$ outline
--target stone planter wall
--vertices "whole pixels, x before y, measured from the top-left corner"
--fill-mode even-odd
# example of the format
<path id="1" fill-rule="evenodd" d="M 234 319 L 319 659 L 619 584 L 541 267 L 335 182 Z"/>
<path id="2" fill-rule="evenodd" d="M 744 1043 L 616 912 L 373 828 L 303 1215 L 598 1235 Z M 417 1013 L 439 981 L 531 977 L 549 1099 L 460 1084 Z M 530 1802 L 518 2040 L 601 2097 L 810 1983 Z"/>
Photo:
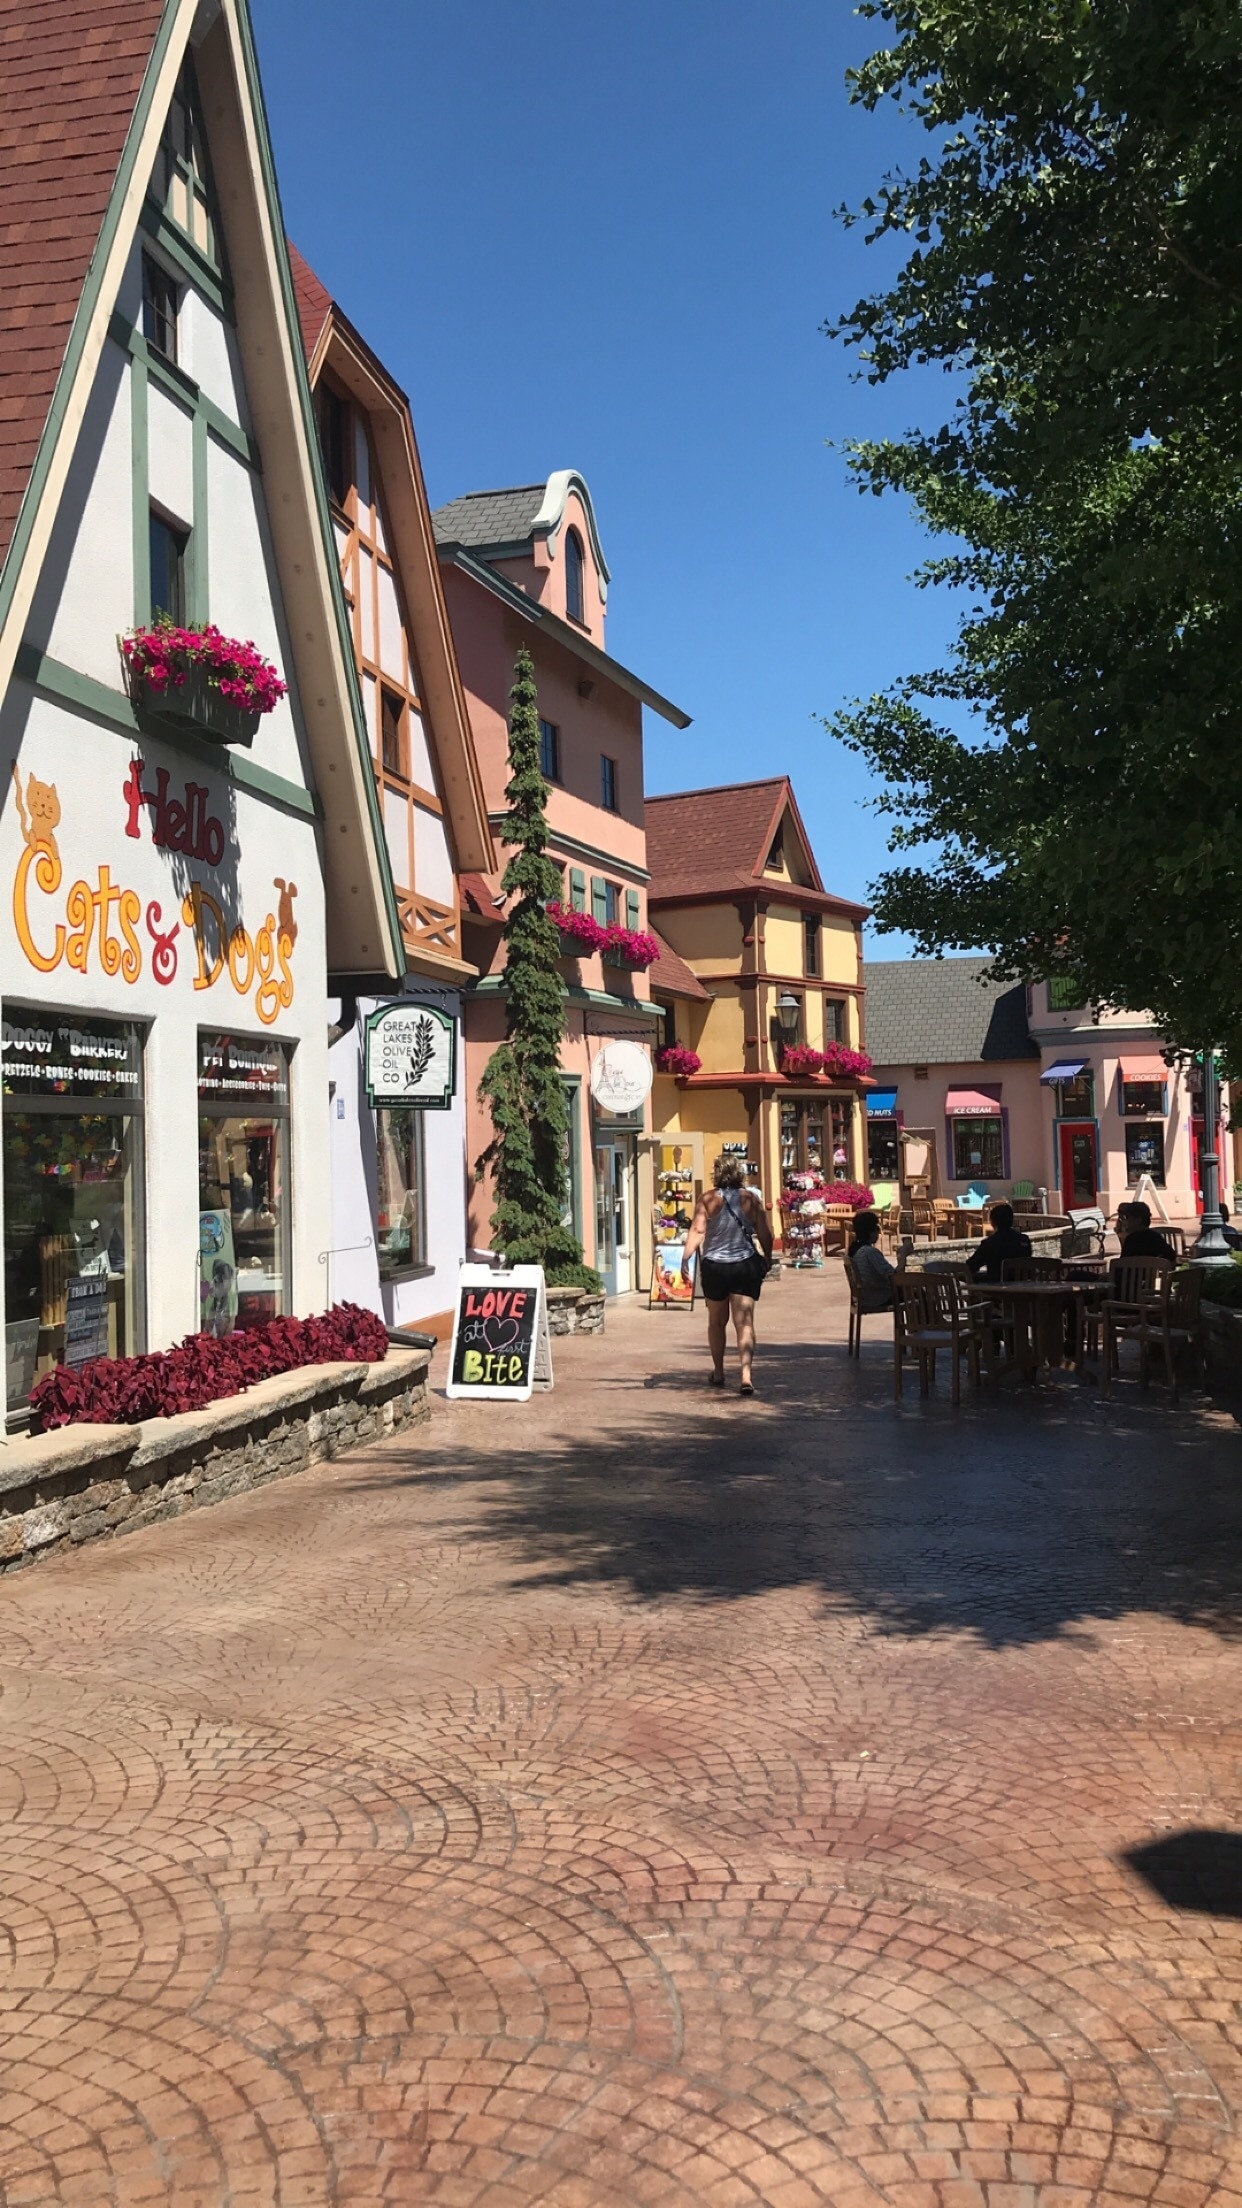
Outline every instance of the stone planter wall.
<path id="1" fill-rule="evenodd" d="M 0 1451 L 0 1571 L 16 1569 L 60 1548 L 135 1529 L 280 1479 L 427 1418 L 427 1350 L 392 1351 L 381 1363 L 337 1363 L 306 1367 L 267 1380 L 199 1411 L 127 1425 L 74 1425 L 43 1435 L 14 1439 Z"/>
<path id="2" fill-rule="evenodd" d="M 1242 1312 L 1204 1300 L 1202 1306 L 1208 1385 L 1212 1394 L 1234 1408 L 1242 1398 Z"/>
<path id="3" fill-rule="evenodd" d="M 979 1246 L 980 1237 L 975 1239 L 919 1243 L 903 1253 L 905 1267 L 910 1273 L 921 1272 L 929 1261 L 939 1265 L 964 1266 L 968 1258 Z M 1038 1229 L 1028 1222 L 1018 1222 L 1021 1231 L 1028 1234 L 1034 1256 L 1060 1257 L 1062 1227 Z"/>
<path id="4" fill-rule="evenodd" d="M 572 1286 L 560 1287 L 553 1286 L 546 1290 L 549 1334 L 562 1336 L 575 1333 L 600 1334 L 604 1333 L 606 1297 L 601 1293 L 592 1293 Z"/>

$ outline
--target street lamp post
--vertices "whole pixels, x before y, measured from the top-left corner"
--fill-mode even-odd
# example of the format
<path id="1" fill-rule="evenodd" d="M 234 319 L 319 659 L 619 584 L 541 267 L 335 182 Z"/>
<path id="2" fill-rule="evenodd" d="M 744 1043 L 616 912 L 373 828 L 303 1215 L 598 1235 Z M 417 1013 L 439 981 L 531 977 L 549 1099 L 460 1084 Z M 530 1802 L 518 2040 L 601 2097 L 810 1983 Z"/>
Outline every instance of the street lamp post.
<path id="1" fill-rule="evenodd" d="M 1190 1262 L 1203 1265 L 1228 1262 L 1232 1256 L 1222 1230 L 1224 1224 L 1219 1205 L 1219 1157 L 1217 1149 L 1219 1110 L 1217 1071 L 1214 1051 L 1209 1047 L 1203 1051 L 1203 1148 L 1200 1155 L 1203 1202 L 1200 1232 L 1189 1254 Z"/>

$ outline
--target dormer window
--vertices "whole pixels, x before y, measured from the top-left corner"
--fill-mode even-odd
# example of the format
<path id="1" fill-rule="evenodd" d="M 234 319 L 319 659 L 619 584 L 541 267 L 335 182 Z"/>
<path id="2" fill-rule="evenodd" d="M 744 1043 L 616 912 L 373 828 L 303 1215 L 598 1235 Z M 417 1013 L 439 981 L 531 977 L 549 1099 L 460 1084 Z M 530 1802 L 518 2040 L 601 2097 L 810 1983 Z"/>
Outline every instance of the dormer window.
<path id="1" fill-rule="evenodd" d="M 778 828 L 765 862 L 765 871 L 783 872 L 784 862 L 783 837 L 783 830 Z"/>
<path id="2" fill-rule="evenodd" d="M 352 426 L 348 401 L 330 385 L 321 382 L 315 394 L 315 410 L 322 458 L 330 494 L 343 509 L 352 480 L 351 452 Z"/>
<path id="3" fill-rule="evenodd" d="M 584 625 L 584 557 L 582 543 L 577 531 L 571 528 L 567 533 L 565 548 L 566 586 L 566 606 L 568 617 L 578 623 Z"/>

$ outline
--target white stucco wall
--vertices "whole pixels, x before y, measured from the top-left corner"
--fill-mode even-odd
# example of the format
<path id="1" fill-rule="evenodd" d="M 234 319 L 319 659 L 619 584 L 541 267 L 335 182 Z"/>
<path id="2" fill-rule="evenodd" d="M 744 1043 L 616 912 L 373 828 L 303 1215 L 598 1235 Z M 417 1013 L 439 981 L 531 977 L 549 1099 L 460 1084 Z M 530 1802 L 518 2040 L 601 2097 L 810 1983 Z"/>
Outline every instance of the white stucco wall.
<path id="1" fill-rule="evenodd" d="M 458 1269 L 465 1255 L 466 1124 L 464 1094 L 464 1053 L 458 1036 L 456 1093 L 449 1110 L 424 1112 L 425 1215 L 429 1272 L 419 1278 L 381 1285 L 376 1251 L 373 1114 L 365 1095 L 362 1054 L 366 1015 L 393 998 L 359 998 L 355 1025 L 332 1046 L 329 1056 L 332 1199 L 332 1300 L 354 1300 L 376 1311 L 391 1325 L 411 1324 L 452 1309 Z M 460 1021 L 460 993 L 410 975 L 403 999 L 431 1003 Z M 330 1006 L 331 1017 L 340 1018 L 340 1005 Z"/>

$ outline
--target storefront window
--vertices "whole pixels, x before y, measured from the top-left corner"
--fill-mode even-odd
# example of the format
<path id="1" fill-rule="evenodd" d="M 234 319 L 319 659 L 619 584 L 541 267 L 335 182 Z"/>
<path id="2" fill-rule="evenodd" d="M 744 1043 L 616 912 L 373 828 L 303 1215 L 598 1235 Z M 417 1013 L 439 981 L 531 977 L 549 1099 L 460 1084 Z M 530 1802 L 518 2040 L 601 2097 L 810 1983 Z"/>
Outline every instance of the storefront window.
<path id="1" fill-rule="evenodd" d="M 1072 1119 L 1089 1119 L 1094 1117 L 1094 1086 L 1092 1072 L 1085 1070 L 1074 1079 L 1057 1083 L 1058 1117 Z"/>
<path id="2" fill-rule="evenodd" d="M 783 1176 L 795 1172 L 816 1172 L 825 1178 L 824 1131 L 824 1104 L 817 1100 L 782 1100 L 780 1108 L 781 1162 Z"/>
<path id="3" fill-rule="evenodd" d="M 282 1042 L 204 1031 L 199 1037 L 200 1298 L 203 1330 L 219 1335 L 260 1324 L 290 1309 L 291 1241 L 289 1170 L 289 1049 Z"/>
<path id="4" fill-rule="evenodd" d="M 6 1406 L 11 1411 L 23 1406 L 38 1374 L 58 1363 L 80 1364 L 97 1355 L 131 1355 L 143 1346 L 143 1277 L 142 1032 L 135 1024 L 12 1009 L 0 1027 L 3 1109 L 6 1300 Z"/>
<path id="5" fill-rule="evenodd" d="M 1165 1095 L 1163 1082 L 1156 1080 L 1128 1080 L 1122 1079 L 1122 1112 L 1125 1117 L 1143 1117 L 1162 1116 L 1165 1109 Z"/>
<path id="6" fill-rule="evenodd" d="M 1127 1125 L 1125 1129 L 1125 1142 L 1128 1183 L 1132 1186 L 1141 1175 L 1149 1175 L 1155 1187 L 1165 1186 L 1164 1151 L 1164 1132 L 1162 1124 L 1152 1125 Z"/>
<path id="7" fill-rule="evenodd" d="M 1002 1119 L 998 1116 L 959 1117 L 952 1119 L 953 1147 L 953 1178 L 960 1180 L 996 1180 L 1004 1177 Z"/>
<path id="8" fill-rule="evenodd" d="M 424 1124 L 422 1111 L 404 1107 L 381 1107 L 376 1111 L 377 1177 L 377 1246 L 381 1281 L 397 1278 L 426 1265 L 424 1182 Z"/>
<path id="9" fill-rule="evenodd" d="M 898 1179 L 898 1126 L 896 1118 L 882 1118 L 868 1119 L 868 1176 L 871 1181 L 894 1181 Z"/>

